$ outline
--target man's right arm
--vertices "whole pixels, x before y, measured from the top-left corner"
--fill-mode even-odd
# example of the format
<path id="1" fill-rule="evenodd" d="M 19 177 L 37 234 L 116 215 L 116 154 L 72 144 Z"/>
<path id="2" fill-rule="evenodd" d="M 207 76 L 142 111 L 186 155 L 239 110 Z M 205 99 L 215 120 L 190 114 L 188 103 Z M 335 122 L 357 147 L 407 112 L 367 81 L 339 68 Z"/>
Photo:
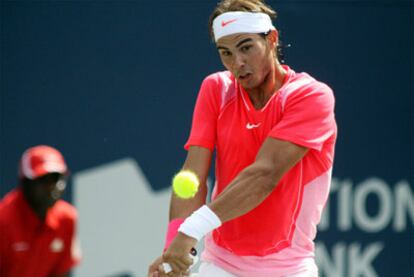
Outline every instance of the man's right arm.
<path id="1" fill-rule="evenodd" d="M 184 219 L 189 216 L 192 212 L 196 210 L 205 204 L 206 200 L 207 192 L 207 180 L 211 162 L 212 156 L 212 151 L 206 148 L 197 146 L 190 146 L 188 150 L 187 157 L 181 170 L 189 170 L 193 172 L 198 176 L 200 183 L 199 189 L 194 198 L 188 199 L 180 199 L 172 192 L 170 206 L 170 211 L 169 215 L 170 221 L 176 218 L 182 218 Z"/>
<path id="2" fill-rule="evenodd" d="M 206 202 L 207 190 L 207 179 L 212 157 L 212 151 L 206 148 L 197 146 L 190 146 L 188 150 L 187 156 L 182 168 L 182 170 L 189 170 L 195 173 L 199 179 L 200 184 L 199 189 L 194 198 L 182 200 L 172 193 L 171 197 L 169 219 L 171 220 L 179 218 L 185 219 Z M 149 267 L 148 272 L 148 276 L 159 276 L 158 269 L 163 261 L 162 256 L 154 261 Z"/>

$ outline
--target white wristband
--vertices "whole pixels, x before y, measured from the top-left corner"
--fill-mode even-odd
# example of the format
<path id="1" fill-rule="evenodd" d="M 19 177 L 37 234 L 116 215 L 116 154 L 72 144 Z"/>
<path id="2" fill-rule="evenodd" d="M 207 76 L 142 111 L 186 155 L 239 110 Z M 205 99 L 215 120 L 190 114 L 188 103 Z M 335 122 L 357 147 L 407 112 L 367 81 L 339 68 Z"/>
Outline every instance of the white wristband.
<path id="1" fill-rule="evenodd" d="M 178 231 L 196 239 L 198 242 L 208 233 L 220 226 L 221 226 L 222 222 L 214 212 L 206 205 L 205 205 L 197 210 L 182 223 L 178 230 Z"/>

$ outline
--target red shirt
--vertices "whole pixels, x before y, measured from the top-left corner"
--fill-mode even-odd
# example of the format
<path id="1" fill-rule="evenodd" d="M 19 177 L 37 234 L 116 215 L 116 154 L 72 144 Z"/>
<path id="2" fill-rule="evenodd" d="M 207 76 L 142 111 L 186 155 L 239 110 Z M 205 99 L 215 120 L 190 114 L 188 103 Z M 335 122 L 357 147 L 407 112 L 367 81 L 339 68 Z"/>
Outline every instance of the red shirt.
<path id="1" fill-rule="evenodd" d="M 308 148 L 309 150 L 302 160 L 284 175 L 272 193 L 256 208 L 244 215 L 227 222 L 213 232 L 214 242 L 232 253 L 243 256 L 263 256 L 278 252 L 290 246 L 296 230 L 298 214 L 301 209 L 305 186 L 320 176 L 328 173 L 332 168 L 336 135 L 336 125 L 334 115 L 334 99 L 332 91 L 327 85 L 317 81 L 306 73 L 297 73 L 285 66 L 287 73 L 283 86 L 268 101 L 262 109 L 256 111 L 247 93 L 229 71 L 212 74 L 205 79 L 201 87 L 195 108 L 191 133 L 185 149 L 192 145 L 205 147 L 211 150 L 216 149 L 216 183 L 212 198 L 216 198 L 244 168 L 253 163 L 257 154 L 265 139 L 269 137 L 289 141 Z M 307 235 L 300 240 L 306 242 L 306 248 L 312 251 L 312 243 L 321 212 L 320 206 L 324 204 L 329 190 L 330 177 L 320 184 L 320 190 L 323 194 L 306 209 L 314 212 L 315 218 L 303 225 L 302 233 Z"/>
<path id="2" fill-rule="evenodd" d="M 77 214 L 75 209 L 72 205 L 60 199 L 53 207 L 48 210 L 45 222 L 42 222 L 30 207 L 26 201 L 21 190 L 17 189 L 7 194 L 0 202 L 0 277 L 45 277 L 68 273 L 72 267 L 80 261 L 80 250 L 75 238 L 75 227 L 77 218 Z"/>

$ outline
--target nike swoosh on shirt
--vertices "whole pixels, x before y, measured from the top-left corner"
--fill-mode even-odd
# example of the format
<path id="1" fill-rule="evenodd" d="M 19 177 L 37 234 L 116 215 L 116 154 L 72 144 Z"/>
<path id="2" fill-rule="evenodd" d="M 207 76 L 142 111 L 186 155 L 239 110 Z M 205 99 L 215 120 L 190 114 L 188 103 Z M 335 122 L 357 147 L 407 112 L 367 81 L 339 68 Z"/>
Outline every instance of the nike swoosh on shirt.
<path id="1" fill-rule="evenodd" d="M 237 21 L 237 19 L 233 19 L 226 21 L 222 21 L 221 24 L 222 27 L 224 27 L 229 24 L 233 22 Z"/>
<path id="2" fill-rule="evenodd" d="M 251 129 L 253 129 L 258 127 L 262 124 L 261 123 L 255 124 L 247 123 L 246 126 L 246 128 L 250 130 Z"/>

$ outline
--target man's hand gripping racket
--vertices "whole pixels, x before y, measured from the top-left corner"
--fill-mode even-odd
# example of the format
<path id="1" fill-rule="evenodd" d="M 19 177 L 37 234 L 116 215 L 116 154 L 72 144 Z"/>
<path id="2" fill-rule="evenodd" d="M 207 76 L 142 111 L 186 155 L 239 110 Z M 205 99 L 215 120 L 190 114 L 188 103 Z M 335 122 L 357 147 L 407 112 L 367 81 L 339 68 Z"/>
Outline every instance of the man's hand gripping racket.
<path id="1" fill-rule="evenodd" d="M 190 253 L 189 255 L 193 262 L 189 269 L 191 270 L 192 267 L 197 263 L 199 259 L 197 255 L 197 250 L 194 248 L 192 248 Z M 162 267 L 165 273 L 167 274 L 173 271 L 172 268 L 169 263 L 164 263 L 166 262 L 162 263 Z"/>

